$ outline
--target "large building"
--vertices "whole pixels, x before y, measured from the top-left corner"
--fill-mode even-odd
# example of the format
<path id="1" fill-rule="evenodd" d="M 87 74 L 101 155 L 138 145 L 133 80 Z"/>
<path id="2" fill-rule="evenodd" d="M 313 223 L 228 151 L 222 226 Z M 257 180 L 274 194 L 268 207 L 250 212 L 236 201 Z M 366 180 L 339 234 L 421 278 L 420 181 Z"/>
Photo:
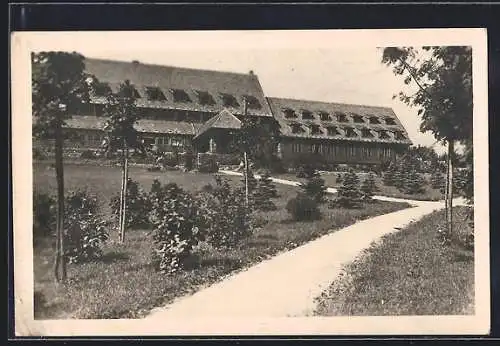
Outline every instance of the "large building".
<path id="1" fill-rule="evenodd" d="M 126 62 L 96 59 L 85 59 L 86 71 L 98 78 L 99 84 L 91 98 L 91 104 L 81 109 L 67 121 L 68 130 L 74 133 L 73 139 L 66 145 L 70 147 L 87 148 L 100 147 L 104 137 L 103 127 L 106 119 L 103 115 L 106 91 L 116 92 L 122 82 L 128 79 L 135 89 L 136 103 L 140 112 L 140 119 L 136 126 L 142 134 L 145 144 L 164 150 L 170 150 L 175 147 L 180 150 L 189 146 L 196 152 L 205 152 L 214 148 L 218 152 L 228 152 L 233 134 L 240 128 L 242 116 L 260 117 L 263 126 L 276 121 L 279 125 L 281 142 L 277 151 L 286 159 L 292 159 L 299 153 L 319 152 L 331 163 L 365 163 L 376 164 L 393 157 L 411 144 L 406 131 L 391 108 L 373 107 L 266 97 L 257 77 L 252 71 L 246 74 L 203 70 L 145 64 L 137 61 Z"/>

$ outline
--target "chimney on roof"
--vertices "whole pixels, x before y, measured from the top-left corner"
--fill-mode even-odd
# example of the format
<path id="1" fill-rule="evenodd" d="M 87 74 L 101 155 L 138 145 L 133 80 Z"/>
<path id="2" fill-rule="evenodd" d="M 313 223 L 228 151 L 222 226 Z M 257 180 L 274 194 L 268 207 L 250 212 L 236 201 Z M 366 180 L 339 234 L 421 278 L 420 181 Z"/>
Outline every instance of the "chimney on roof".
<path id="1" fill-rule="evenodd" d="M 135 65 L 137 65 L 141 63 L 137 60 L 132 60 L 132 63 Z"/>
<path id="2" fill-rule="evenodd" d="M 252 70 L 250 70 L 249 73 L 250 75 L 254 75 L 254 71 Z"/>

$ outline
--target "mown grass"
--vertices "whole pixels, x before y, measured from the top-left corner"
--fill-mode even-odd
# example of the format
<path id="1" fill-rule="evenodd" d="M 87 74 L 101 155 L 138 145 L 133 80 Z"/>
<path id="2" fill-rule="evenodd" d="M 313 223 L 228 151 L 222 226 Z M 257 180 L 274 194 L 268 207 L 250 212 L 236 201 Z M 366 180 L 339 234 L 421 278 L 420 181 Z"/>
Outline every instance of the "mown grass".
<path id="1" fill-rule="evenodd" d="M 175 298 L 194 291 L 220 280 L 227 275 L 278 253 L 292 248 L 332 231 L 369 217 L 388 213 L 408 207 L 406 203 L 375 202 L 366 204 L 360 209 L 332 209 L 322 206 L 323 219 L 312 222 L 291 222 L 285 208 L 287 201 L 297 193 L 297 187 L 276 184 L 280 197 L 275 202 L 279 210 L 266 213 L 255 213 L 254 218 L 259 225 L 252 236 L 230 251 L 220 251 L 205 243 L 200 244 L 191 256 L 188 268 L 169 277 L 156 273 L 150 262 L 152 240 L 150 230 L 129 230 L 125 244 L 118 243 L 114 233 L 104 249 L 104 258 L 92 263 L 69 265 L 68 282 L 63 285 L 56 285 L 53 281 L 51 268 L 54 244 L 49 240 L 42 241 L 34 249 L 35 288 L 43 293 L 46 303 L 36 311 L 36 318 L 135 318 L 144 316 L 153 308 L 167 304 Z M 65 169 L 65 180 L 67 189 L 86 188 L 91 192 L 97 194 L 105 209 L 110 197 L 119 191 L 120 177 L 119 167 L 74 166 L 68 165 Z M 129 175 L 148 189 L 155 177 L 164 182 L 175 182 L 189 191 L 195 191 L 214 180 L 212 174 L 184 173 L 176 171 L 162 172 L 149 172 L 142 168 L 132 167 Z M 34 167 L 35 189 L 55 193 L 54 171 L 42 167 Z M 234 185 L 240 182 L 241 177 L 229 177 Z"/>
<path id="2" fill-rule="evenodd" d="M 439 228 L 443 229 L 444 211 L 437 211 L 410 225 L 402 231 L 384 237 L 380 244 L 373 246 L 352 263 L 347 265 L 342 275 L 334 281 L 330 288 L 317 299 L 317 315 L 327 316 L 342 315 L 457 315 L 474 313 L 474 264 L 473 251 L 465 248 L 462 243 L 457 241 L 449 245 L 441 245 L 436 233 Z M 455 232 L 461 237 L 471 230 L 464 220 L 467 211 L 467 207 L 455 207 Z"/>
<path id="3" fill-rule="evenodd" d="M 379 195 L 398 198 L 414 200 L 419 200 L 436 201 L 441 200 L 445 197 L 438 189 L 434 189 L 428 184 L 424 185 L 425 190 L 423 193 L 413 194 L 406 194 L 399 191 L 395 186 L 387 186 L 383 184 L 382 177 L 376 176 L 375 180 L 379 191 L 375 194 Z M 328 187 L 338 188 L 340 184 L 337 181 L 337 173 L 333 172 L 322 172 L 321 175 Z M 273 175 L 273 177 L 284 179 L 299 181 L 303 181 L 305 179 L 297 178 L 295 174 L 289 173 L 285 173 L 281 174 Z M 366 173 L 357 173 L 361 181 L 366 177 Z M 423 174 L 427 182 L 430 178 L 430 174 Z"/>

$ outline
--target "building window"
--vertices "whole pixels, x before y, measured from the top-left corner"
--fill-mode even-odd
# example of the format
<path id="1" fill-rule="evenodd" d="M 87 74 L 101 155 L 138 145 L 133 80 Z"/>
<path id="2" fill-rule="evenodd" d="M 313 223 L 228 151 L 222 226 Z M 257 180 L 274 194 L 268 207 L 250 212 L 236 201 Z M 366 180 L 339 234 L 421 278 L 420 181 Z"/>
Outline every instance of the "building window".
<path id="1" fill-rule="evenodd" d="M 307 120 L 314 120 L 314 117 L 311 111 L 306 110 L 302 110 L 302 119 Z"/>
<path id="2" fill-rule="evenodd" d="M 261 109 L 262 107 L 259 101 L 255 96 L 249 95 L 244 95 L 244 99 L 246 100 L 248 108 L 253 109 Z"/>
<path id="3" fill-rule="evenodd" d="M 284 114 L 285 119 L 286 118 L 297 118 L 297 116 L 294 110 L 289 108 L 285 108 L 282 110 Z"/>
<path id="4" fill-rule="evenodd" d="M 165 101 L 166 99 L 165 95 L 159 87 L 146 87 L 146 92 L 148 100 L 153 101 Z"/>
<path id="5" fill-rule="evenodd" d="M 356 123 L 364 123 L 363 117 L 361 115 L 354 113 L 352 113 L 353 122 Z"/>
<path id="6" fill-rule="evenodd" d="M 301 147 L 300 143 L 294 143 L 296 142 L 292 143 L 292 152 L 295 153 L 300 153 L 301 151 Z"/>
<path id="7" fill-rule="evenodd" d="M 129 84 L 129 86 L 125 88 L 120 90 L 118 93 L 121 97 L 138 99 L 142 97 L 141 96 L 134 86 L 131 84 Z"/>
<path id="8" fill-rule="evenodd" d="M 342 112 L 335 112 L 335 116 L 336 116 L 338 122 L 348 122 L 348 120 L 346 114 Z"/>
<path id="9" fill-rule="evenodd" d="M 332 120 L 328 112 L 327 112 L 322 111 L 318 112 L 321 121 L 330 121 Z"/>
<path id="10" fill-rule="evenodd" d="M 221 92 L 220 96 L 222 100 L 224 106 L 228 107 L 232 107 L 235 108 L 239 107 L 239 104 L 236 99 L 232 94 L 222 93 Z"/>
<path id="11" fill-rule="evenodd" d="M 195 90 L 195 92 L 198 98 L 198 102 L 202 105 L 213 105 L 215 104 L 215 100 L 214 99 L 210 93 L 206 91 Z"/>
<path id="12" fill-rule="evenodd" d="M 175 147 L 179 147 L 183 145 L 182 139 L 177 137 L 175 137 L 171 139 L 171 146 Z"/>
<path id="13" fill-rule="evenodd" d="M 386 124 L 389 125 L 396 125 L 396 123 L 394 119 L 395 118 L 387 117 L 385 119 Z"/>
<path id="14" fill-rule="evenodd" d="M 192 102 L 192 101 L 186 91 L 182 89 L 170 89 L 170 91 L 172 94 L 174 102 L 187 103 Z"/>
<path id="15" fill-rule="evenodd" d="M 327 134 L 330 136 L 335 136 L 340 134 L 339 131 L 338 131 L 336 126 L 328 126 L 327 129 Z"/>
<path id="16" fill-rule="evenodd" d="M 321 126 L 317 125 L 313 124 L 315 125 L 310 125 L 311 133 L 313 135 L 321 134 L 320 127 Z"/>
<path id="17" fill-rule="evenodd" d="M 380 124 L 380 120 L 375 116 L 370 116 L 369 119 L 369 123 L 372 124 Z"/>
<path id="18" fill-rule="evenodd" d="M 365 138 L 369 138 L 373 137 L 373 135 L 371 131 L 370 130 L 370 129 L 365 128 L 363 129 L 362 130 L 362 137 Z"/>
<path id="19" fill-rule="evenodd" d="M 402 132 L 400 131 L 394 131 L 395 137 L 395 139 L 400 140 L 406 139 L 406 138 Z"/>
<path id="20" fill-rule="evenodd" d="M 296 123 L 294 123 L 290 124 L 290 126 L 293 134 L 294 133 L 302 133 L 304 131 L 300 124 Z"/>
<path id="21" fill-rule="evenodd" d="M 356 137 L 357 137 L 357 133 L 353 130 L 355 129 L 351 127 L 346 127 L 345 130 L 345 136 L 349 138 Z"/>
<path id="22" fill-rule="evenodd" d="M 386 130 L 380 130 L 379 133 L 379 138 L 382 139 L 389 139 L 390 137 L 387 132 Z"/>

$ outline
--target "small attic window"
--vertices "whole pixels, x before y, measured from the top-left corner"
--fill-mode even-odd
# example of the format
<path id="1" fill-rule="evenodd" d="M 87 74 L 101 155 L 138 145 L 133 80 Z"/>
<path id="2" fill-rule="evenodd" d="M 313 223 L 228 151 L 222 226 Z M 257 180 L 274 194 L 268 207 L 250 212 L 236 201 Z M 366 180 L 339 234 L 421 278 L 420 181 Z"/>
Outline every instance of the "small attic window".
<path id="1" fill-rule="evenodd" d="M 221 93 L 220 96 L 222 100 L 224 106 L 228 107 L 232 107 L 235 108 L 239 107 L 239 104 L 234 95 L 225 93 Z"/>
<path id="2" fill-rule="evenodd" d="M 314 124 L 310 124 L 312 125 L 309 125 L 311 132 L 312 136 L 313 135 L 321 134 L 320 127 L 321 126 Z"/>
<path id="3" fill-rule="evenodd" d="M 289 108 L 286 108 L 282 109 L 282 110 L 284 114 L 285 118 L 296 118 L 297 116 L 294 110 Z"/>
<path id="4" fill-rule="evenodd" d="M 182 89 L 170 89 L 170 91 L 172 94 L 175 103 L 176 102 L 180 102 L 185 103 L 192 102 L 192 101 L 186 91 Z"/>
<path id="5" fill-rule="evenodd" d="M 261 109 L 262 107 L 262 106 L 259 101 L 255 96 L 249 95 L 244 95 L 244 99 L 246 100 L 248 108 L 253 109 Z"/>
<path id="6" fill-rule="evenodd" d="M 387 132 L 386 130 L 380 130 L 379 132 L 378 130 L 379 136 L 379 138 L 382 139 L 389 139 L 390 137 Z"/>
<path id="7" fill-rule="evenodd" d="M 336 116 L 338 122 L 348 122 L 348 120 L 346 114 L 342 112 L 335 112 L 335 116 Z"/>
<path id="8" fill-rule="evenodd" d="M 373 134 L 370 129 L 366 128 L 364 128 L 361 130 L 361 134 L 363 138 L 372 138 L 373 136 Z"/>
<path id="9" fill-rule="evenodd" d="M 386 124 L 389 125 L 396 125 L 396 123 L 395 119 L 390 117 L 386 117 L 385 120 Z"/>
<path id="10" fill-rule="evenodd" d="M 314 120 L 314 117 L 311 111 L 307 110 L 303 110 L 301 111 L 302 117 L 302 119 L 307 120 Z"/>
<path id="11" fill-rule="evenodd" d="M 202 105 L 213 105 L 215 104 L 215 100 L 214 99 L 210 93 L 206 91 L 195 90 L 195 92 L 198 98 L 198 102 Z"/>
<path id="12" fill-rule="evenodd" d="M 336 126 L 330 126 L 326 127 L 327 130 L 327 134 L 330 136 L 335 136 L 340 134 Z"/>
<path id="13" fill-rule="evenodd" d="M 372 124 L 380 124 L 380 120 L 378 119 L 379 118 L 373 115 L 372 115 L 370 116 L 369 117 L 369 123 Z"/>
<path id="14" fill-rule="evenodd" d="M 330 121 L 332 120 L 328 112 L 320 111 L 318 113 L 320 117 L 320 120 L 323 121 Z"/>
<path id="15" fill-rule="evenodd" d="M 95 96 L 99 96 L 101 97 L 106 96 L 112 93 L 112 91 L 110 87 L 107 83 L 101 82 L 95 82 L 94 87 L 94 92 Z"/>
<path id="16" fill-rule="evenodd" d="M 166 99 L 165 95 L 159 87 L 146 87 L 146 91 L 148 100 L 153 101 L 165 101 Z"/>
<path id="17" fill-rule="evenodd" d="M 138 99 L 142 97 L 141 96 L 136 89 L 132 84 L 130 84 L 130 88 L 121 89 L 118 93 L 120 96 L 125 97 L 133 97 L 134 99 Z M 132 94 L 133 95 L 128 94 L 130 91 Z M 123 93 L 126 92 L 126 94 Z"/>
<path id="18" fill-rule="evenodd" d="M 355 137 L 359 136 L 357 134 L 354 130 L 354 128 L 350 127 L 345 127 L 345 136 L 349 138 Z"/>
<path id="19" fill-rule="evenodd" d="M 300 124 L 298 123 L 290 123 L 289 125 L 292 131 L 292 133 L 300 133 L 304 132 L 304 131 Z"/>
<path id="20" fill-rule="evenodd" d="M 358 114 L 354 113 L 352 113 L 353 122 L 356 123 L 364 123 L 364 120 L 362 116 Z"/>
<path id="21" fill-rule="evenodd" d="M 406 139 L 405 135 L 400 131 L 394 131 L 395 139 L 399 140 L 403 140 Z"/>

